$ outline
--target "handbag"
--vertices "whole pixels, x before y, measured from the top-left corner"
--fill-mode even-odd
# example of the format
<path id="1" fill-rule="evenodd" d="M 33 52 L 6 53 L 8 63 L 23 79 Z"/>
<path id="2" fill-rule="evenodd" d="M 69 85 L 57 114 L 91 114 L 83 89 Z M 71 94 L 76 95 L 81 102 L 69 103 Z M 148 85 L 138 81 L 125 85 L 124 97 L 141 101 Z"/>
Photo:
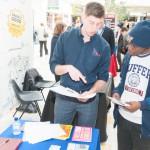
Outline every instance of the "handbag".
<path id="1" fill-rule="evenodd" d="M 44 30 L 44 36 L 45 38 L 49 37 L 48 33 L 45 31 L 45 27 Z"/>

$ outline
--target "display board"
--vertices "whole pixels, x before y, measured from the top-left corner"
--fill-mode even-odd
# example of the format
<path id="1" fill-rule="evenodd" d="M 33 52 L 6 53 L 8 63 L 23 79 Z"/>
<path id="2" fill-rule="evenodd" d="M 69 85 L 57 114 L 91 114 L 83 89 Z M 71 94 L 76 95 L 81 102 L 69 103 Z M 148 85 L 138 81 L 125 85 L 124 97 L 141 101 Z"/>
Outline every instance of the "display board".
<path id="1" fill-rule="evenodd" d="M 22 89 L 22 84 L 24 77 L 25 71 L 32 66 L 33 56 L 33 22 L 31 2 L 30 0 L 0 0 L 0 85 L 1 83 L 0 90 L 0 117 L 7 111 L 11 111 L 9 110 L 16 106 L 17 102 L 11 85 L 10 82 L 11 79 L 15 79 L 16 81 L 20 86 Z"/>

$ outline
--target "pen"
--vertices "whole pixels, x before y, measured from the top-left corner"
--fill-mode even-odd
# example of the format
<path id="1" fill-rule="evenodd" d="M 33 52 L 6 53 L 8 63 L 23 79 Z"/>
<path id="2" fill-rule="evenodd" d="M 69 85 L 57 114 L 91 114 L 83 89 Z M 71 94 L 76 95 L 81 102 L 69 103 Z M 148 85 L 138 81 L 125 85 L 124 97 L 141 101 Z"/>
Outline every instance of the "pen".
<path id="1" fill-rule="evenodd" d="M 7 140 L 1 143 L 0 142 L 0 146 L 4 145 L 5 143 L 9 142 L 9 139 L 7 139 Z"/>

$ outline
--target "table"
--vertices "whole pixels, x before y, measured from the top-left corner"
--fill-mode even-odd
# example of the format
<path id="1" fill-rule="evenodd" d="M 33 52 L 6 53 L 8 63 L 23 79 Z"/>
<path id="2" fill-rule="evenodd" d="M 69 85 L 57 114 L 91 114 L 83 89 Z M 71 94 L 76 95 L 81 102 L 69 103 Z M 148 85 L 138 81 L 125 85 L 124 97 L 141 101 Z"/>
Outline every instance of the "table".
<path id="1" fill-rule="evenodd" d="M 72 135 L 73 132 L 72 131 L 70 138 L 71 139 L 65 140 L 60 140 L 52 139 L 48 140 L 35 144 L 30 144 L 27 142 L 23 142 L 20 146 L 18 150 L 47 150 L 49 149 L 50 145 L 57 145 L 61 146 L 61 150 L 65 150 L 67 149 L 67 145 L 69 142 L 73 142 L 71 141 Z M 93 128 L 92 131 L 92 142 L 88 143 L 90 142 L 74 142 L 72 143 L 88 144 L 90 146 L 89 149 L 90 150 L 100 150 L 100 139 L 99 130 Z M 12 125 L 6 129 L 0 136 L 0 137 L 15 138 L 22 138 L 23 134 L 23 132 L 21 132 L 21 134 L 16 136 L 12 134 L 13 129 L 12 131 Z M 25 121 L 26 120 L 21 120 L 21 124 L 23 124 Z"/>
<path id="2" fill-rule="evenodd" d="M 107 139 L 107 134 L 106 130 L 107 122 L 107 118 L 108 106 L 110 105 L 110 101 L 107 97 L 107 96 L 111 96 L 112 89 L 114 88 L 114 83 L 112 74 L 109 74 L 109 78 L 105 87 L 99 93 L 99 97 L 100 99 L 98 109 L 98 117 L 96 123 L 96 128 L 100 129 L 100 142 L 105 142 Z M 54 120 L 54 111 L 55 97 L 55 93 L 51 91 L 49 91 L 42 114 L 41 121 L 51 121 L 53 124 Z M 77 117 L 75 117 L 73 124 L 73 125 L 77 125 Z"/>

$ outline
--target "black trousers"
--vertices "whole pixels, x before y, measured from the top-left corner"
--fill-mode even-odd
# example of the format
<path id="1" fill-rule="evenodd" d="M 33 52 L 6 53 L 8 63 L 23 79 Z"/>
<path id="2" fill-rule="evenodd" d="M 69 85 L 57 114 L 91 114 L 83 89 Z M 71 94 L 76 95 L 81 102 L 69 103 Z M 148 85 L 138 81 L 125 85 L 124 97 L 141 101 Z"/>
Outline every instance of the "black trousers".
<path id="1" fill-rule="evenodd" d="M 117 51 L 117 60 L 119 65 L 119 69 L 121 69 L 122 65 L 121 54 L 121 52 Z"/>
<path id="2" fill-rule="evenodd" d="M 47 45 L 47 41 L 39 41 L 40 45 L 40 55 L 42 58 L 43 54 L 43 46 L 44 44 L 45 55 L 49 54 L 48 53 Z"/>
<path id="3" fill-rule="evenodd" d="M 150 138 L 145 138 L 141 137 L 141 125 L 139 124 L 134 123 L 129 121 L 125 119 L 119 114 L 119 120 L 117 129 L 118 143 L 118 150 L 150 150 Z"/>

